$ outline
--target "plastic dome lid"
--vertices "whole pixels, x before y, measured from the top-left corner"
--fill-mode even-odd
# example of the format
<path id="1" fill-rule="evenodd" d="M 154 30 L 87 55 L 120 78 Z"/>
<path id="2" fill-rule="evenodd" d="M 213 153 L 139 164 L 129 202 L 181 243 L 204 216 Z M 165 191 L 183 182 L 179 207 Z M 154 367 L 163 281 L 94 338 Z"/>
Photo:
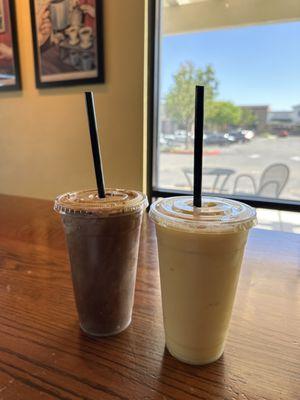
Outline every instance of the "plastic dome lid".
<path id="1" fill-rule="evenodd" d="M 58 196 L 55 201 L 54 210 L 61 214 L 95 215 L 100 216 L 104 216 L 120 214 L 127 214 L 141 210 L 142 212 L 148 205 L 147 196 L 140 192 L 131 190 L 106 188 L 106 197 L 102 199 L 98 197 L 97 190 L 85 190 L 66 193 Z"/>
<path id="2" fill-rule="evenodd" d="M 202 207 L 193 207 L 193 196 L 181 196 L 161 199 L 152 204 L 150 211 L 150 216 L 153 221 L 159 225 L 177 230 L 190 231 L 194 231 L 206 233 L 214 233 L 247 230 L 254 226 L 257 222 L 255 209 L 243 203 L 236 201 L 218 197 L 202 197 Z"/>

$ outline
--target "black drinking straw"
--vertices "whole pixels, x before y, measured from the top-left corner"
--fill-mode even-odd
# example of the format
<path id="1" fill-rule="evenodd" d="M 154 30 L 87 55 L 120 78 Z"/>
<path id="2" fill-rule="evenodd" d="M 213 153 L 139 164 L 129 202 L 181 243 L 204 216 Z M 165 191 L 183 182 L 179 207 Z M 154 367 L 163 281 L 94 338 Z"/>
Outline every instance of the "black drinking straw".
<path id="1" fill-rule="evenodd" d="M 203 153 L 203 137 L 204 115 L 204 86 L 196 86 L 195 91 L 195 110 L 194 133 L 194 182 L 193 205 L 196 207 L 202 207 L 202 175 Z"/>
<path id="2" fill-rule="evenodd" d="M 94 166 L 96 178 L 98 193 L 98 198 L 105 198 L 105 188 L 101 155 L 99 143 L 95 111 L 94 100 L 92 92 L 85 92 L 86 107 L 88 118 L 91 143 L 93 156 Z"/>

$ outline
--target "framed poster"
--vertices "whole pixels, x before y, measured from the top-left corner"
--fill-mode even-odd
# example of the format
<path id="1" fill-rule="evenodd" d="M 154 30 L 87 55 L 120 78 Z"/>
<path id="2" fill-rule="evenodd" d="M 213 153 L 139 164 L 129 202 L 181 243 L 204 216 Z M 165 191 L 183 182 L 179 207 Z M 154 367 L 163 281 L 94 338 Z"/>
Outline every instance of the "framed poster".
<path id="1" fill-rule="evenodd" d="M 15 14 L 15 4 L 13 0 L 0 0 L 0 91 L 17 90 L 21 89 L 21 85 L 17 39 L 17 30 Z"/>
<path id="2" fill-rule="evenodd" d="M 36 86 L 39 88 L 65 86 L 81 84 L 104 83 L 103 46 L 103 31 L 102 0 L 30 0 L 32 28 L 34 51 Z"/>

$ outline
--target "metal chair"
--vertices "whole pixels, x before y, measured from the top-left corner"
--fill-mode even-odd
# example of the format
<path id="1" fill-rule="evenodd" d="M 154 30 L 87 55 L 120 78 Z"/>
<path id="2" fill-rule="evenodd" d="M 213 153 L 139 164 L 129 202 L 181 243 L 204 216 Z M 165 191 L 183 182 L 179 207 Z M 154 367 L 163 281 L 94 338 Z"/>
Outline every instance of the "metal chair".
<path id="1" fill-rule="evenodd" d="M 226 168 L 212 167 L 203 168 L 202 174 L 206 176 L 210 176 L 214 179 L 211 187 L 203 187 L 203 191 L 223 193 L 227 191 L 225 188 L 229 178 L 235 173 L 235 170 Z M 182 170 L 186 178 L 191 190 L 193 190 L 193 169 L 185 166 Z M 206 179 L 203 180 L 206 181 Z"/>
<path id="2" fill-rule="evenodd" d="M 247 174 L 241 174 L 236 177 L 233 188 L 233 194 L 242 193 L 237 190 L 238 184 L 241 179 L 245 178 L 249 179 L 252 185 L 254 190 L 254 194 L 260 196 L 265 197 L 269 197 L 278 198 L 281 193 L 286 185 L 288 180 L 290 171 L 288 166 L 284 164 L 279 163 L 277 164 L 273 164 L 269 166 L 264 170 L 260 179 L 258 188 L 254 179 L 251 175 Z"/>

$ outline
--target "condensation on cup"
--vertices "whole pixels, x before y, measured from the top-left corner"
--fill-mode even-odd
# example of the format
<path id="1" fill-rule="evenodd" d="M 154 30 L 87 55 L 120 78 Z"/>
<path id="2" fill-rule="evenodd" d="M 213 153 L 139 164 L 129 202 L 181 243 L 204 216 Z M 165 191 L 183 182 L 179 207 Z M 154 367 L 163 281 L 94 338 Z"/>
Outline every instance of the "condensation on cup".
<path id="1" fill-rule="evenodd" d="M 172 355 L 183 362 L 200 365 L 210 363 L 218 359 L 223 353 L 237 287 L 242 260 L 249 230 L 256 222 L 256 212 L 252 207 L 236 201 L 214 197 L 203 197 L 202 208 L 193 207 L 193 197 L 183 196 L 158 200 L 151 206 L 150 215 L 156 226 L 159 258 L 164 324 L 166 345 Z"/>
<path id="2" fill-rule="evenodd" d="M 138 191 L 115 189 L 105 189 L 105 198 L 98 199 L 97 190 L 89 190 L 67 193 L 57 197 L 54 208 L 61 216 L 65 232 L 69 255 L 75 297 L 81 329 L 90 336 L 106 336 L 116 334 L 127 328 L 131 321 L 136 275 L 140 233 L 143 212 L 148 204 L 147 197 Z"/>

